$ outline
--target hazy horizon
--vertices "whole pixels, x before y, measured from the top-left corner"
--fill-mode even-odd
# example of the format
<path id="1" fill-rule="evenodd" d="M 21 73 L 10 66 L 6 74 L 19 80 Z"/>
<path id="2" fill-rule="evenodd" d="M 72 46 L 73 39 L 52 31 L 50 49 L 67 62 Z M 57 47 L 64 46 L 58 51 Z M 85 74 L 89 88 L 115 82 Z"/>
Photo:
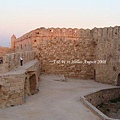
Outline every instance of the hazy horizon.
<path id="1" fill-rule="evenodd" d="M 112 26 L 112 27 L 120 25 L 120 19 L 119 12 L 120 14 L 120 9 L 119 4 L 120 6 L 120 0 L 98 0 L 100 1 L 94 0 L 19 0 L 0 0 L 0 46 L 10 46 L 10 40 L 12 35 L 15 34 L 17 38 L 28 32 L 37 28 L 43 27 L 48 28 L 54 27 L 55 28 L 59 27 L 60 28 L 66 27 L 67 28 L 82 28 L 87 29 L 87 28 L 91 29 L 95 27 L 108 27 Z"/>

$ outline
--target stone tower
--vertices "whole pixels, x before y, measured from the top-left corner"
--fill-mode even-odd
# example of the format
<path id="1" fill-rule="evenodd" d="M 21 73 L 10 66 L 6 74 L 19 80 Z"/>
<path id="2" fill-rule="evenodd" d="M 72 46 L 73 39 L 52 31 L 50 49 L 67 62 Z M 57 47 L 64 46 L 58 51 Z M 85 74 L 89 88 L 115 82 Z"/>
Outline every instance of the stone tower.
<path id="1" fill-rule="evenodd" d="M 16 36 L 13 34 L 11 38 L 11 48 L 14 49 L 15 49 L 15 44 Z"/>

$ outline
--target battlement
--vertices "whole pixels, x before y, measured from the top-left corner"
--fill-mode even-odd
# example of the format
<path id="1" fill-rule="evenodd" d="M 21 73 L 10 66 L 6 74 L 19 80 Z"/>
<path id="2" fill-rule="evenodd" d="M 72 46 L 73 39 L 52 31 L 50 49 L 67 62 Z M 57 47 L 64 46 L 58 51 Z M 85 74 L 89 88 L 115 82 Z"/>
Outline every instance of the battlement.
<path id="1" fill-rule="evenodd" d="M 48 28 L 48 29 L 41 27 L 43 28 L 38 28 L 28 33 L 17 39 L 17 41 L 21 41 L 27 38 L 34 37 L 69 37 L 78 38 L 84 36 L 89 36 L 90 34 L 90 29 L 81 29 L 73 28 L 75 29 L 71 28 L 66 29 L 68 28 Z"/>
<path id="2" fill-rule="evenodd" d="M 110 31 L 113 31 L 114 32 L 113 35 L 116 34 L 117 34 L 118 29 L 120 29 L 120 27 L 118 26 L 114 26 L 116 27 L 110 27 L 100 28 L 96 28 L 96 27 L 92 29 L 84 29 L 80 28 L 82 29 L 74 28 L 43 28 L 45 27 L 38 28 L 29 32 L 25 34 L 19 38 L 17 38 L 16 42 L 25 40 L 25 39 L 33 37 L 67 37 L 65 38 L 69 37 L 76 38 L 89 37 L 90 35 L 94 36 L 92 35 L 99 34 L 101 31 L 101 35 L 106 31 L 108 35 Z"/>
<path id="3" fill-rule="evenodd" d="M 39 28 L 38 28 L 27 33 L 20 37 L 15 39 L 15 37 L 14 36 L 14 41 L 13 45 L 16 52 L 23 51 L 28 51 L 37 48 L 39 48 L 40 44 L 41 41 L 44 40 L 54 40 L 54 41 L 59 39 L 59 41 L 63 39 L 67 39 L 68 41 L 73 40 L 78 40 L 82 42 L 83 40 L 83 43 L 85 39 L 89 42 L 91 38 L 93 42 L 93 43 L 97 44 L 95 43 L 99 42 L 97 41 L 102 39 L 107 40 L 112 38 L 114 39 L 115 37 L 115 39 L 119 38 L 119 34 L 120 28 L 119 26 L 115 26 L 115 27 L 96 28 L 89 30 L 91 29 L 87 29 L 67 28 L 49 28 L 47 29 L 43 27 Z"/>

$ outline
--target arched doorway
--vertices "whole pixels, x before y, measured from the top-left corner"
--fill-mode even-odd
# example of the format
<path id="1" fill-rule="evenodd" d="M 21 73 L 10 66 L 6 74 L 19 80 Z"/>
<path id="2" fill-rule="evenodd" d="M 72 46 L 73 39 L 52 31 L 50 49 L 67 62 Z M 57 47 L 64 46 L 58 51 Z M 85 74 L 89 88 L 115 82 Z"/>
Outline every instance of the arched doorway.
<path id="1" fill-rule="evenodd" d="M 120 86 L 120 74 L 119 72 L 117 79 L 117 86 Z"/>
<path id="2" fill-rule="evenodd" d="M 36 81 L 36 75 L 34 74 L 29 78 L 30 86 L 30 92 L 31 94 L 35 94 L 37 84 Z"/>

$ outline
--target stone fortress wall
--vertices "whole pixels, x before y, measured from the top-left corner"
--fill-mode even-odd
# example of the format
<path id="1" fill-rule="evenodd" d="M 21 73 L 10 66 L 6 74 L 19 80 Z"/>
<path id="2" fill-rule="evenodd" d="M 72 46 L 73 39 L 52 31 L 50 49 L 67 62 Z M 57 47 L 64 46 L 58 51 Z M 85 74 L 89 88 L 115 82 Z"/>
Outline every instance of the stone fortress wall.
<path id="1" fill-rule="evenodd" d="M 85 79 L 93 78 L 93 67 L 92 65 L 74 64 L 74 61 L 72 60 L 79 60 L 81 61 L 87 59 L 93 60 L 94 58 L 94 53 L 92 37 L 90 33 L 90 30 L 86 30 L 80 29 L 82 30 L 76 29 L 53 29 L 55 28 L 47 29 L 41 28 L 36 30 L 35 30 L 27 34 L 22 37 L 17 39 L 15 43 L 15 50 L 18 51 L 31 49 L 35 51 L 36 51 L 37 54 L 39 58 L 42 62 L 42 72 L 46 73 L 63 74 L 66 76 L 71 77 L 77 77 Z M 54 60 L 60 60 L 60 63 L 57 64 Z M 73 63 L 69 63 L 70 62 L 68 61 L 72 62 Z M 69 62 L 67 63 L 63 63 L 65 62 Z M 81 35 L 81 39 L 80 37 Z"/>
<path id="2" fill-rule="evenodd" d="M 63 74 L 67 77 L 76 77 L 84 79 L 94 79 L 99 82 L 107 83 L 117 85 L 120 78 L 120 26 L 115 26 L 117 27 L 96 28 L 92 29 L 93 30 L 87 29 L 80 29 L 74 28 L 76 29 L 68 28 L 69 29 L 63 28 L 49 28 L 47 29 L 43 27 L 32 31 L 26 34 L 21 37 L 16 39 L 15 35 L 12 38 L 12 46 L 15 50 L 17 52 L 21 51 L 34 50 L 41 61 L 41 71 L 45 73 Z M 88 63 L 92 62 L 92 64 Z"/>

